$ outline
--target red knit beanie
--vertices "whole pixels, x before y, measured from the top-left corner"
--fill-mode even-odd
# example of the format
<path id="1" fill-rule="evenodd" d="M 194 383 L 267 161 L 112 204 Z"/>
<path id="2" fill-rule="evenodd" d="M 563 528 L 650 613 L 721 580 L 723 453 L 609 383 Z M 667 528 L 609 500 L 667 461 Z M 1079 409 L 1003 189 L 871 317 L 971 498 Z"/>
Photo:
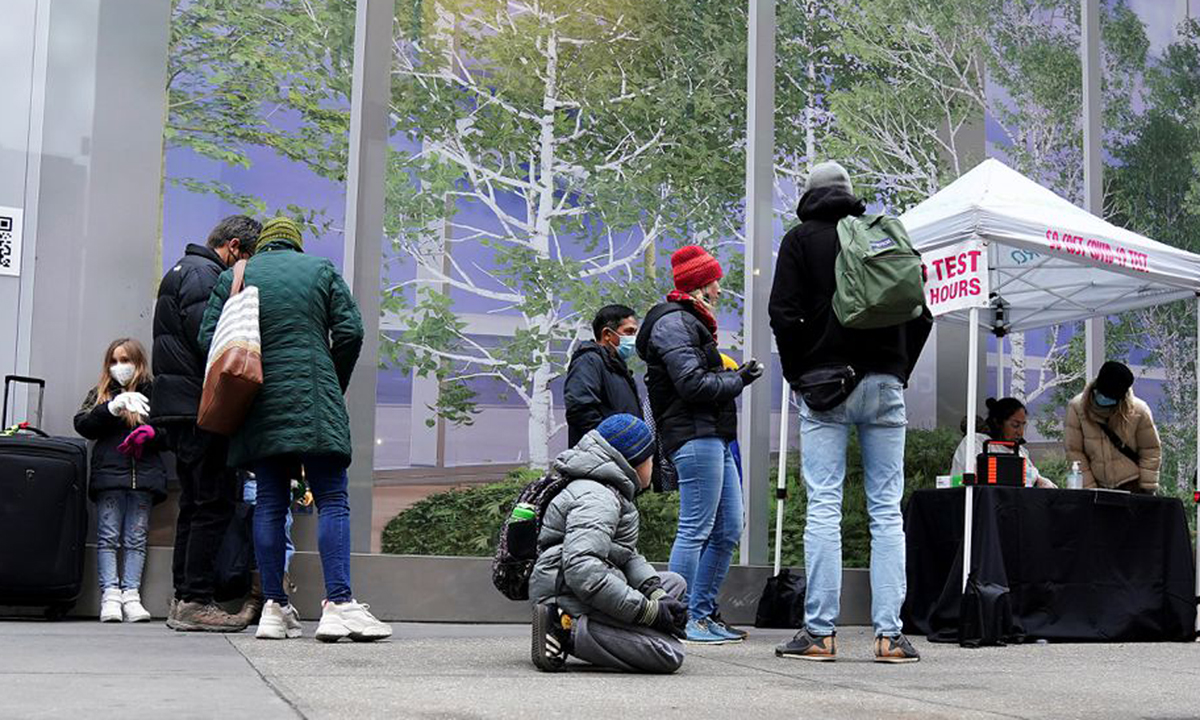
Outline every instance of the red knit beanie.
<path id="1" fill-rule="evenodd" d="M 697 289 L 702 288 L 723 277 L 723 271 L 718 261 L 702 247 L 695 245 L 690 245 L 681 248 L 672 254 L 671 260 L 674 281 L 676 289 L 685 293 L 691 293 Z"/>

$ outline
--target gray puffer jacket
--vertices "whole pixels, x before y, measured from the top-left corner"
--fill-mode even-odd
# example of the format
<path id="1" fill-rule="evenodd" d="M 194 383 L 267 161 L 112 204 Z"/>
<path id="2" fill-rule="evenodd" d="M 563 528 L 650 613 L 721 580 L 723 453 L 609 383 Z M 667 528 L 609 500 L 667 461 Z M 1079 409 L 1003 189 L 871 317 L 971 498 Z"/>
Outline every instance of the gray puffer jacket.
<path id="1" fill-rule="evenodd" d="M 530 597 L 535 602 L 554 602 L 570 615 L 580 615 L 598 612 L 622 622 L 635 623 L 648 602 L 638 589 L 657 572 L 637 551 L 639 516 L 633 499 L 637 485 L 636 471 L 595 431 L 591 431 L 573 448 L 562 453 L 554 462 L 554 472 L 577 479 L 565 487 L 551 502 L 546 511 L 539 537 L 539 556 L 530 580 Z"/>

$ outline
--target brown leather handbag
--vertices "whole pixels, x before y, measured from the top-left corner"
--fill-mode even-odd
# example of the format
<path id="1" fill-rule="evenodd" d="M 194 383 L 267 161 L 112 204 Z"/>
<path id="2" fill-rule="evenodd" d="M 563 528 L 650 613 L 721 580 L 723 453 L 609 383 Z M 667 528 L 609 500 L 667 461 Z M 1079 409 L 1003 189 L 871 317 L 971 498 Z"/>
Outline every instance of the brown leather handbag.
<path id="1" fill-rule="evenodd" d="M 220 435 L 232 435 L 241 427 L 263 383 L 258 287 L 244 287 L 244 277 L 247 262 L 243 260 L 236 263 L 229 296 L 222 310 L 209 352 L 197 424 L 201 429 Z"/>

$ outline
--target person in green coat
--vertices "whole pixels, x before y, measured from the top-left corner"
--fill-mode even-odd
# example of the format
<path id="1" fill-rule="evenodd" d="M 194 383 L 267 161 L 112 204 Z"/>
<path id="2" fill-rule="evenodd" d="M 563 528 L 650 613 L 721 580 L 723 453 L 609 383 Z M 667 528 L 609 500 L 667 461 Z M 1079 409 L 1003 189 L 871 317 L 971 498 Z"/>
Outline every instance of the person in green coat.
<path id="1" fill-rule="evenodd" d="M 275 218 L 264 224 L 256 251 L 245 267 L 245 285 L 258 288 L 263 374 L 263 384 L 239 430 L 230 438 L 229 465 L 253 471 L 258 491 L 254 522 L 255 551 L 266 601 L 256 636 L 262 640 L 300 637 L 301 623 L 282 586 L 285 560 L 285 520 L 290 502 L 291 480 L 303 475 L 314 495 L 318 511 L 318 541 L 327 594 L 316 639 L 332 643 L 347 637 L 359 641 L 389 638 L 392 631 L 353 598 L 350 583 L 350 518 L 346 470 L 352 460 L 349 420 L 344 397 L 363 343 L 364 332 L 360 312 L 344 280 L 330 261 L 304 254 L 300 228 L 288 218 Z M 231 287 L 233 270 L 222 273 L 208 301 L 198 340 L 207 353 Z"/>

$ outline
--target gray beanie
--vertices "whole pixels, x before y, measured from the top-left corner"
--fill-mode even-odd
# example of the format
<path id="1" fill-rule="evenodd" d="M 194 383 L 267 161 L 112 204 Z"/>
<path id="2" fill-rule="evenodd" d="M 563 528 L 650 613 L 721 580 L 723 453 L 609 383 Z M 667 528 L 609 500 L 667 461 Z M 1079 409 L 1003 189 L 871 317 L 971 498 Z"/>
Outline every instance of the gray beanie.
<path id="1" fill-rule="evenodd" d="M 814 166 L 809 174 L 805 187 L 805 192 L 821 188 L 838 188 L 853 195 L 853 190 L 849 174 L 843 166 L 834 161 L 827 161 Z"/>

